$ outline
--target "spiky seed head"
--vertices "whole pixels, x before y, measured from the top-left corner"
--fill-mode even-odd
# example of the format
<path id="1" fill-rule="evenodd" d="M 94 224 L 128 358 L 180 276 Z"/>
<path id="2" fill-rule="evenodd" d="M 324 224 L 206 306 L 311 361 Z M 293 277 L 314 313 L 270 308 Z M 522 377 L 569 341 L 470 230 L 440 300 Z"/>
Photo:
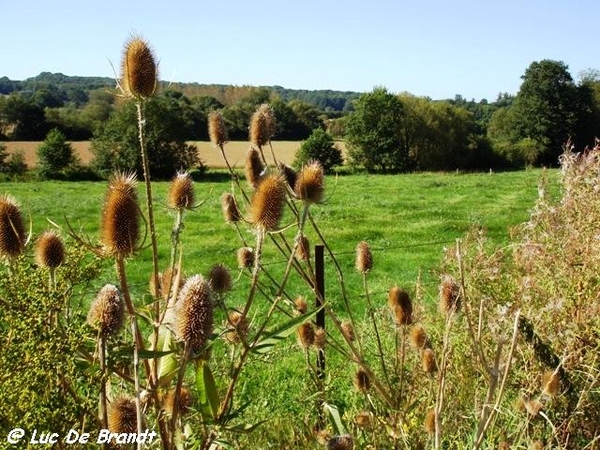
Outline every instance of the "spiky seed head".
<path id="1" fill-rule="evenodd" d="M 217 293 L 222 294 L 227 292 L 232 289 L 232 281 L 230 273 L 227 267 L 222 264 L 215 264 L 211 269 L 208 277 L 212 290 Z"/>
<path id="2" fill-rule="evenodd" d="M 362 392 L 366 392 L 370 390 L 371 386 L 371 380 L 367 372 L 361 368 L 355 374 L 354 381 L 354 385 L 357 391 Z"/>
<path id="3" fill-rule="evenodd" d="M 308 306 L 306 301 L 304 297 L 303 296 L 299 296 L 294 300 L 294 304 L 295 310 L 299 315 L 301 315 L 305 314 L 308 310 Z"/>
<path id="4" fill-rule="evenodd" d="M 353 439 L 349 434 L 334 436 L 329 439 L 327 443 L 327 450 L 354 450 L 354 443 Z"/>
<path id="5" fill-rule="evenodd" d="M 140 211 L 138 204 L 135 174 L 129 174 L 117 173 L 110 178 L 102 214 L 101 227 L 101 239 L 108 255 L 128 256 L 134 253 L 139 236 Z"/>
<path id="6" fill-rule="evenodd" d="M 435 432 L 435 424 L 436 414 L 435 409 L 431 409 L 429 410 L 428 410 L 425 416 L 424 423 L 424 429 L 428 434 L 433 435 Z"/>
<path id="7" fill-rule="evenodd" d="M 407 292 L 395 286 L 388 291 L 388 304 L 392 310 L 396 324 L 400 326 L 403 325 L 410 325 L 413 321 L 413 312 L 412 303 Z"/>
<path id="8" fill-rule="evenodd" d="M 226 323 L 226 327 L 230 330 L 225 333 L 225 339 L 231 343 L 236 343 L 241 341 L 245 339 L 248 334 L 249 328 L 249 324 L 247 318 L 243 316 L 239 311 L 233 311 L 229 313 Z"/>
<path id="9" fill-rule="evenodd" d="M 370 412 L 366 411 L 360 411 L 355 417 L 355 422 L 358 428 L 364 430 L 369 428 L 371 424 L 372 420 L 372 416 Z"/>
<path id="10" fill-rule="evenodd" d="M 369 272 L 372 268 L 373 264 L 373 259 L 369 244 L 365 241 L 361 241 L 357 246 L 356 251 L 356 259 L 355 266 L 358 272 L 365 274 Z"/>
<path id="11" fill-rule="evenodd" d="M 324 192 L 324 173 L 322 165 L 317 161 L 311 161 L 301 169 L 297 177 L 294 191 L 297 198 L 309 204 L 320 203 L 322 200 Z"/>
<path id="12" fill-rule="evenodd" d="M 342 332 L 347 340 L 351 342 L 355 340 L 355 333 L 354 328 L 351 322 L 346 320 L 341 322 L 341 326 Z"/>
<path id="13" fill-rule="evenodd" d="M 222 210 L 224 218 L 227 223 L 235 223 L 240 221 L 241 215 L 234 197 L 231 193 L 223 193 L 221 197 L 221 202 Z"/>
<path id="14" fill-rule="evenodd" d="M 557 395 L 559 389 L 560 383 L 560 378 L 557 371 L 551 370 L 546 370 L 542 375 L 542 392 L 548 396 L 553 397 Z"/>
<path id="15" fill-rule="evenodd" d="M 188 279 L 181 289 L 175 308 L 175 334 L 178 340 L 184 342 L 192 352 L 196 353 L 200 351 L 207 341 L 213 329 L 213 308 L 212 295 L 210 285 L 201 275 L 194 275 Z"/>
<path id="16" fill-rule="evenodd" d="M 311 322 L 305 322 L 298 327 L 297 334 L 299 344 L 302 348 L 307 349 L 313 345 L 315 340 L 315 335 L 314 328 Z"/>
<path id="17" fill-rule="evenodd" d="M 258 188 L 259 183 L 263 176 L 265 169 L 258 150 L 254 147 L 250 147 L 247 152 L 246 156 L 245 165 L 245 173 L 246 179 L 249 185 L 254 189 Z"/>
<path id="18" fill-rule="evenodd" d="M 189 412 L 192 405 L 192 396 L 190 391 L 187 387 L 182 387 L 179 394 L 178 402 L 178 414 L 182 416 Z M 170 389 L 164 398 L 163 403 L 163 407 L 168 414 L 172 416 L 175 409 L 175 389 Z"/>
<path id="19" fill-rule="evenodd" d="M 35 249 L 35 258 L 37 263 L 41 266 L 51 269 L 55 269 L 63 263 L 65 258 L 65 250 L 63 242 L 56 231 L 52 230 L 46 230 L 37 238 Z"/>
<path id="20" fill-rule="evenodd" d="M 253 114 L 250 119 L 249 136 L 250 142 L 256 146 L 261 147 L 267 144 L 275 133 L 276 125 L 273 110 L 269 104 L 261 104 Z"/>
<path id="21" fill-rule="evenodd" d="M 195 197 L 194 184 L 191 175 L 187 172 L 178 172 L 171 182 L 170 187 L 168 205 L 173 209 L 181 210 L 186 209 L 190 209 L 194 207 Z"/>
<path id="22" fill-rule="evenodd" d="M 116 334 L 122 326 L 124 317 L 125 307 L 121 293 L 115 285 L 109 284 L 105 284 L 100 290 L 90 306 L 87 318 L 88 323 L 106 337 Z"/>
<path id="23" fill-rule="evenodd" d="M 0 195 L 0 257 L 14 258 L 18 256 L 23 252 L 26 240 L 26 233 L 20 209 L 16 200 L 11 195 Z"/>
<path id="24" fill-rule="evenodd" d="M 524 406 L 527 413 L 533 417 L 536 417 L 543 408 L 543 405 L 540 401 L 536 399 L 524 399 Z"/>
<path id="25" fill-rule="evenodd" d="M 222 113 L 221 111 L 211 111 L 208 116 L 208 130 L 211 143 L 216 146 L 220 146 L 226 143 L 228 138 L 227 135 L 227 131 Z"/>
<path id="26" fill-rule="evenodd" d="M 286 180 L 287 184 L 292 192 L 294 192 L 297 178 L 297 174 L 295 170 L 291 167 L 285 164 L 280 162 L 279 165 L 279 169 L 282 174 Z"/>
<path id="27" fill-rule="evenodd" d="M 410 342 L 412 346 L 416 349 L 420 350 L 428 346 L 428 339 L 425 331 L 422 325 L 416 325 L 411 328 L 410 333 Z"/>
<path id="28" fill-rule="evenodd" d="M 271 231 L 276 229 L 284 211 L 286 192 L 285 183 L 282 177 L 278 174 L 267 174 L 260 182 L 257 189 L 252 198 L 250 206 L 250 223 L 260 230 Z"/>
<path id="29" fill-rule="evenodd" d="M 111 433 L 135 433 L 137 430 L 137 418 L 135 400 L 131 398 L 122 396 L 115 399 L 115 401 L 110 404 L 107 412 L 108 420 L 108 427 Z"/>
<path id="30" fill-rule="evenodd" d="M 325 348 L 326 340 L 326 333 L 323 327 L 317 327 L 315 328 L 314 339 L 314 344 L 317 349 L 321 350 Z"/>
<path id="31" fill-rule="evenodd" d="M 254 264 L 255 257 L 254 250 L 250 247 L 241 247 L 237 252 L 237 257 L 238 267 L 243 269 L 247 269 L 251 268 Z"/>
<path id="32" fill-rule="evenodd" d="M 137 36 L 132 36 L 127 41 L 124 47 L 122 60 L 121 75 L 121 86 L 126 95 L 138 98 L 147 98 L 152 96 L 155 92 L 157 87 L 158 69 L 154 53 L 147 41 Z"/>
<path id="33" fill-rule="evenodd" d="M 446 315 L 460 311 L 461 305 L 460 287 L 456 280 L 451 275 L 445 275 L 442 279 L 439 290 L 439 308 L 442 313 Z"/>
<path id="34" fill-rule="evenodd" d="M 422 368 L 424 372 L 431 375 L 437 370 L 437 365 L 435 357 L 433 350 L 429 348 L 425 348 L 421 354 L 421 358 Z"/>
<path id="35" fill-rule="evenodd" d="M 308 238 L 305 236 L 301 236 L 298 242 L 297 250 L 296 251 L 296 255 L 300 260 L 304 261 L 308 261 L 310 258 L 310 246 Z"/>

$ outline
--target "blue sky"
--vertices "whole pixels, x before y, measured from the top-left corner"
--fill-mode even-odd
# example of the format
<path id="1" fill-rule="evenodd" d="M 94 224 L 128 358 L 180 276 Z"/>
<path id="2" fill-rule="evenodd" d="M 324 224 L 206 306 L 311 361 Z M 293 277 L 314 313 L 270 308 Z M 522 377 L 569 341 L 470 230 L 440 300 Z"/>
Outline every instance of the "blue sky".
<path id="1" fill-rule="evenodd" d="M 161 80 L 244 85 L 280 85 L 288 88 L 369 91 L 375 86 L 384 86 L 393 92 L 406 92 L 435 99 L 452 98 L 458 93 L 466 98 L 495 100 L 499 92 L 517 93 L 525 69 L 533 61 L 552 59 L 564 61 L 576 81 L 580 71 L 589 68 L 600 69 L 600 55 L 596 30 L 600 9 L 599 0 L 447 0 L 313 0 L 291 1 L 280 0 L 180 1 L 156 2 L 131 0 L 88 2 L 84 0 L 4 0 L 0 8 L 1 25 L 0 76 L 21 80 L 45 71 L 84 76 L 113 76 L 112 62 L 118 71 L 122 45 L 131 33 L 139 33 L 151 43 L 160 61 Z"/>

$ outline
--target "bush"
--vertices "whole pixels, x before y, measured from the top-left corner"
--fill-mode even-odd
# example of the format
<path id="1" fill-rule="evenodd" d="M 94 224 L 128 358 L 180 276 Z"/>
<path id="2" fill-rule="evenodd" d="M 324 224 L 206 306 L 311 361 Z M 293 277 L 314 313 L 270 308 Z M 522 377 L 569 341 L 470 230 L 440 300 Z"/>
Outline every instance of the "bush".
<path id="1" fill-rule="evenodd" d="M 326 172 L 330 172 L 335 167 L 343 164 L 342 152 L 335 144 L 332 136 L 321 128 L 316 128 L 312 133 L 307 140 L 303 142 L 301 146 L 297 151 L 295 157 L 294 166 L 299 169 L 309 161 L 314 160 L 319 161 Z"/>
<path id="2" fill-rule="evenodd" d="M 39 173 L 42 178 L 60 178 L 61 172 L 74 162 L 73 150 L 70 144 L 66 141 L 65 135 L 58 129 L 53 129 L 47 135 L 45 141 L 37 148 L 38 164 L 38 169 Z"/>

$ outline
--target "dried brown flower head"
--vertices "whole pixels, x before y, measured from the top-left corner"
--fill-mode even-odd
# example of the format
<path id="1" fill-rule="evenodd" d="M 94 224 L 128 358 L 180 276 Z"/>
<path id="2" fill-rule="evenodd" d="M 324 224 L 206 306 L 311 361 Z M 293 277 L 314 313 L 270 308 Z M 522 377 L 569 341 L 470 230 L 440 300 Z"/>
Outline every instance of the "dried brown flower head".
<path id="1" fill-rule="evenodd" d="M 255 257 L 254 250 L 250 247 L 241 247 L 237 252 L 237 259 L 239 268 L 247 269 L 251 268 L 254 264 Z"/>
<path id="2" fill-rule="evenodd" d="M 367 242 L 362 241 L 357 245 L 356 252 L 356 261 L 355 266 L 358 272 L 362 274 L 366 274 L 372 269 L 373 263 L 373 259 L 371 251 L 369 246 Z"/>
<path id="3" fill-rule="evenodd" d="M 445 275 L 442 279 L 439 292 L 439 309 L 444 314 L 456 313 L 456 312 L 460 311 L 461 305 L 460 287 L 456 280 L 451 275 Z"/>
<path id="4" fill-rule="evenodd" d="M 273 110 L 271 106 L 267 104 L 261 104 L 250 118 L 249 136 L 250 142 L 256 146 L 261 147 L 268 144 L 275 132 L 276 125 Z"/>
<path id="5" fill-rule="evenodd" d="M 137 420 L 136 407 L 134 399 L 126 397 L 119 397 L 113 402 L 109 406 L 107 414 L 108 418 L 108 428 L 113 433 L 133 433 L 137 432 Z"/>
<path id="6" fill-rule="evenodd" d="M 302 348 L 307 349 L 313 345 L 315 340 L 315 333 L 314 328 L 311 322 L 305 322 L 299 326 L 297 331 L 298 341 L 299 344 Z"/>
<path id="7" fill-rule="evenodd" d="M 222 210 L 224 218 L 227 223 L 235 223 L 240 221 L 241 215 L 234 197 L 231 193 L 223 193 L 221 197 L 221 202 Z"/>
<path id="8" fill-rule="evenodd" d="M 293 168 L 280 162 L 278 166 L 280 171 L 286 180 L 287 183 L 292 193 L 295 189 L 296 182 L 297 178 L 297 174 Z"/>
<path id="9" fill-rule="evenodd" d="M 344 335 L 347 340 L 351 342 L 355 340 L 355 333 L 354 328 L 351 322 L 346 320 L 341 323 L 341 328 Z"/>
<path id="10" fill-rule="evenodd" d="M 297 198 L 309 204 L 321 202 L 324 194 L 324 173 L 322 165 L 317 161 L 312 161 L 303 167 L 297 176 L 294 191 Z"/>
<path id="11" fill-rule="evenodd" d="M 286 192 L 285 183 L 279 174 L 267 174 L 261 181 L 251 201 L 250 208 L 250 223 L 257 228 L 269 231 L 276 229 L 284 211 Z"/>
<path id="12" fill-rule="evenodd" d="M 413 312 L 412 303 L 407 292 L 395 286 L 388 291 L 388 304 L 393 313 L 395 321 L 397 325 L 410 325 L 413 321 Z"/>
<path id="13" fill-rule="evenodd" d="M 215 264 L 211 269 L 208 277 L 211 287 L 214 292 L 222 294 L 227 292 L 231 290 L 232 286 L 232 281 L 230 273 L 226 266 L 222 264 Z"/>
<path id="14" fill-rule="evenodd" d="M 541 381 L 542 387 L 542 392 L 548 396 L 552 397 L 556 396 L 559 390 L 560 384 L 560 378 L 558 372 L 553 370 L 546 370 L 542 375 Z"/>
<path id="15" fill-rule="evenodd" d="M 101 227 L 101 240 L 108 255 L 130 256 L 136 249 L 136 244 L 139 238 L 139 232 L 140 212 L 138 204 L 136 185 L 136 178 L 134 174 L 117 173 L 110 178 L 102 214 Z"/>
<path id="16" fill-rule="evenodd" d="M 357 391 L 362 392 L 366 392 L 370 390 L 371 386 L 371 380 L 367 372 L 361 368 L 355 374 L 354 381 L 354 385 Z"/>
<path id="17" fill-rule="evenodd" d="M 436 414 L 435 409 L 431 409 L 429 410 L 428 410 L 425 416 L 424 423 L 424 429 L 427 433 L 431 435 L 435 433 L 435 424 Z"/>
<path id="18" fill-rule="evenodd" d="M 354 442 L 351 436 L 346 434 L 347 435 L 342 435 L 334 436 L 329 439 L 327 443 L 327 450 L 354 450 Z"/>
<path id="19" fill-rule="evenodd" d="M 304 297 L 303 296 L 299 296 L 295 299 L 294 303 L 295 309 L 298 314 L 301 315 L 305 314 L 308 310 L 308 306 L 306 301 Z"/>
<path id="20" fill-rule="evenodd" d="M 178 415 L 184 415 L 189 412 L 190 408 L 192 405 L 192 395 L 188 388 L 182 387 L 179 394 L 178 403 Z M 175 389 L 170 389 L 167 393 L 164 398 L 163 403 L 163 408 L 168 414 L 172 416 L 174 411 L 175 397 Z"/>
<path id="21" fill-rule="evenodd" d="M 138 98 L 144 98 L 151 97 L 155 92 L 157 87 L 158 69 L 154 54 L 148 43 L 140 37 L 136 36 L 132 36 L 127 41 L 124 47 L 122 60 L 121 75 L 121 86 L 126 95 Z"/>
<path id="22" fill-rule="evenodd" d="M 192 178 L 188 172 L 178 172 L 173 179 L 170 185 L 169 198 L 168 203 L 170 208 L 177 209 L 190 209 L 194 207 L 195 199 L 194 184 Z"/>
<path id="23" fill-rule="evenodd" d="M 429 346 L 428 339 L 425 331 L 422 325 L 416 325 L 411 328 L 410 333 L 410 342 L 413 347 L 419 350 Z"/>
<path id="24" fill-rule="evenodd" d="M 86 321 L 94 328 L 105 336 L 115 335 L 122 327 L 125 309 L 124 301 L 118 288 L 114 285 L 110 284 L 106 284 L 101 289 L 91 304 Z"/>
<path id="25" fill-rule="evenodd" d="M 63 263 L 65 258 L 65 250 L 63 242 L 56 231 L 52 230 L 46 230 L 37 238 L 35 249 L 35 261 L 41 266 L 51 269 L 55 269 Z"/>
<path id="26" fill-rule="evenodd" d="M 221 146 L 227 142 L 227 131 L 223 117 L 222 112 L 220 111 L 211 111 L 208 116 L 208 129 L 210 140 L 214 146 Z"/>
<path id="27" fill-rule="evenodd" d="M 358 428 L 361 429 L 367 429 L 370 427 L 372 420 L 372 415 L 370 412 L 366 411 L 360 411 L 355 417 L 355 422 Z"/>
<path id="28" fill-rule="evenodd" d="M 233 311 L 229 313 L 226 323 L 228 330 L 225 334 L 226 340 L 232 343 L 236 343 L 242 341 L 240 340 L 245 339 L 248 334 L 249 326 L 248 320 L 238 311 Z"/>
<path id="29" fill-rule="evenodd" d="M 17 202 L 12 196 L 6 195 L 0 195 L 0 257 L 5 257 L 14 258 L 20 255 L 24 249 L 26 238 L 26 234 L 20 209 Z"/>
<path id="30" fill-rule="evenodd" d="M 211 290 L 209 283 L 204 280 L 201 275 L 194 275 L 188 279 L 180 291 L 178 300 L 175 307 L 175 334 L 177 339 L 185 343 L 191 351 L 196 353 L 200 351 L 207 341 L 213 329 L 213 307 Z"/>
<path id="31" fill-rule="evenodd" d="M 249 185 L 254 189 L 256 189 L 265 172 L 265 167 L 262 161 L 258 150 L 254 147 L 250 147 L 247 153 L 245 163 L 245 173 L 246 179 Z"/>
<path id="32" fill-rule="evenodd" d="M 321 350 L 325 348 L 326 340 L 326 333 L 323 327 L 317 327 L 315 328 L 314 337 L 314 344 L 317 349 Z"/>
<path id="33" fill-rule="evenodd" d="M 421 356 L 422 370 L 428 374 L 433 374 L 437 369 L 437 365 L 434 353 L 431 348 L 425 348 L 422 352 Z"/>
<path id="34" fill-rule="evenodd" d="M 304 261 L 308 261 L 310 258 L 310 246 L 308 238 L 305 236 L 301 236 L 299 239 L 297 248 L 296 252 L 296 256 L 301 260 Z"/>

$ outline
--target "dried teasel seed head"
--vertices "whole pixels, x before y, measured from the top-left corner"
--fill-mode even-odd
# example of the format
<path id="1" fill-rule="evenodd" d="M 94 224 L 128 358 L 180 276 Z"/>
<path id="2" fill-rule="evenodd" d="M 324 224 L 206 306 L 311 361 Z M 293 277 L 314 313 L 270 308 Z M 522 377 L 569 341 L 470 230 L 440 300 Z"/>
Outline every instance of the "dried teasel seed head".
<path id="1" fill-rule="evenodd" d="M 179 394 L 178 402 L 178 414 L 182 416 L 189 412 L 192 405 L 192 396 L 190 391 L 188 388 L 182 387 Z M 163 407 L 166 412 L 171 416 L 172 416 L 175 409 L 175 389 L 171 389 L 165 396 L 163 402 Z"/>
<path id="2" fill-rule="evenodd" d="M 294 305 L 296 312 L 300 315 L 306 314 L 308 310 L 308 306 L 306 301 L 304 297 L 303 296 L 299 296 L 294 300 Z"/>
<path id="3" fill-rule="evenodd" d="M 360 411 L 355 417 L 355 422 L 358 428 L 363 430 L 369 428 L 372 422 L 372 415 L 370 412 L 366 411 Z"/>
<path id="4" fill-rule="evenodd" d="M 446 315 L 460 311 L 461 305 L 460 287 L 456 280 L 451 275 L 445 275 L 442 279 L 439 291 L 439 308 L 442 313 Z"/>
<path id="5" fill-rule="evenodd" d="M 108 420 L 108 429 L 113 433 L 133 433 L 137 432 L 137 418 L 135 400 L 127 397 L 118 397 L 115 401 L 110 404 L 107 412 Z"/>
<path id="6" fill-rule="evenodd" d="M 543 408 L 543 405 L 539 400 L 535 399 L 524 399 L 523 402 L 524 407 L 527 413 L 533 417 L 536 417 Z"/>
<path id="7" fill-rule="evenodd" d="M 51 269 L 55 269 L 63 263 L 65 258 L 65 250 L 63 242 L 56 231 L 52 230 L 47 230 L 38 237 L 35 248 L 35 261 L 41 266 Z"/>
<path id="8" fill-rule="evenodd" d="M 234 197 L 231 193 L 223 193 L 221 197 L 221 202 L 222 210 L 224 218 L 227 223 L 235 223 L 241 221 L 241 215 Z"/>
<path id="9" fill-rule="evenodd" d="M 345 434 L 347 435 L 340 435 L 331 437 L 327 442 L 326 446 L 327 450 L 354 450 L 354 442 L 352 436 Z"/>
<path id="10" fill-rule="evenodd" d="M 315 340 L 315 331 L 313 326 L 311 322 L 305 322 L 298 327 L 297 334 L 299 344 L 302 348 L 307 349 L 313 345 Z"/>
<path id="11" fill-rule="evenodd" d="M 296 252 L 296 256 L 301 260 L 304 261 L 308 261 L 310 258 L 310 246 L 308 238 L 305 236 L 301 236 L 299 239 L 297 248 Z"/>
<path id="12" fill-rule="evenodd" d="M 388 291 L 388 304 L 394 315 L 394 319 L 397 325 L 410 325 L 413 321 L 413 312 L 412 303 L 407 292 L 395 286 Z"/>
<path id="13" fill-rule="evenodd" d="M 26 233 L 20 209 L 16 200 L 11 195 L 0 195 L 0 257 L 14 258 L 21 255 L 24 249 L 26 240 Z"/>
<path id="14" fill-rule="evenodd" d="M 136 178 L 134 174 L 127 174 L 117 173 L 110 178 L 102 214 L 101 227 L 101 239 L 106 251 L 110 255 L 128 256 L 134 253 L 139 236 L 140 211 L 138 204 L 136 185 Z"/>
<path id="15" fill-rule="evenodd" d="M 267 174 L 261 181 L 251 201 L 250 208 L 250 223 L 260 230 L 271 231 L 276 229 L 284 211 L 286 192 L 284 181 L 279 174 Z"/>
<path id="16" fill-rule="evenodd" d="M 145 40 L 137 36 L 132 36 L 125 44 L 123 52 L 121 72 L 121 86 L 126 95 L 138 98 L 147 98 L 152 96 L 155 92 L 157 87 L 158 69 L 155 57 L 153 51 Z"/>
<path id="17" fill-rule="evenodd" d="M 425 348 L 421 354 L 421 358 L 422 368 L 424 372 L 431 375 L 437 370 L 437 365 L 435 357 L 433 350 L 429 348 Z"/>
<path id="18" fill-rule="evenodd" d="M 317 327 L 315 328 L 314 337 L 314 344 L 317 349 L 321 350 L 325 348 L 326 340 L 326 333 L 323 327 Z"/>
<path id="19" fill-rule="evenodd" d="M 221 111 L 211 111 L 208 116 L 208 131 L 210 139 L 213 145 L 217 146 L 221 146 L 227 142 L 227 131 L 222 113 Z"/>
<path id="20" fill-rule="evenodd" d="M 212 290 L 217 293 L 222 294 L 227 292 L 232 289 L 232 281 L 230 273 L 228 268 L 222 264 L 215 264 L 211 269 L 208 277 Z"/>
<path id="21" fill-rule="evenodd" d="M 548 370 L 543 373 L 541 380 L 542 388 L 542 392 L 546 395 L 550 397 L 556 396 L 559 390 L 560 384 L 560 378 L 558 372 L 553 370 Z"/>
<path id="22" fill-rule="evenodd" d="M 241 341 L 245 339 L 248 334 L 249 328 L 249 324 L 247 318 L 243 316 L 240 312 L 236 311 L 230 312 L 226 321 L 226 327 L 230 330 L 225 333 L 225 338 L 228 342 L 232 343 L 236 343 Z"/>
<path id="23" fill-rule="evenodd" d="M 355 374 L 354 381 L 354 385 L 357 391 L 362 392 L 366 392 L 370 390 L 371 386 L 371 380 L 367 372 L 361 368 Z"/>
<path id="24" fill-rule="evenodd" d="M 410 333 L 410 342 L 413 347 L 420 350 L 429 346 L 428 338 L 424 329 L 422 325 L 416 325 L 411 328 Z"/>
<path id="25" fill-rule="evenodd" d="M 435 409 L 431 409 L 427 411 L 427 412 L 424 419 L 424 429 L 427 433 L 431 435 L 435 433 L 435 424 L 436 414 Z"/>
<path id="26" fill-rule="evenodd" d="M 269 143 L 272 137 L 275 133 L 276 124 L 272 107 L 267 104 L 261 104 L 250 118 L 249 139 L 251 143 L 259 147 L 261 147 Z"/>
<path id="27" fill-rule="evenodd" d="M 180 210 L 185 209 L 191 209 L 194 207 L 195 199 L 194 184 L 191 175 L 187 172 L 178 172 L 171 182 L 170 187 L 168 203 L 171 208 Z"/>
<path id="28" fill-rule="evenodd" d="M 292 192 L 294 192 L 297 179 L 297 174 L 295 170 L 291 167 L 280 162 L 278 166 L 280 171 L 284 177 L 289 187 Z"/>
<path id="29" fill-rule="evenodd" d="M 254 264 L 255 256 L 254 250 L 250 247 L 241 247 L 237 252 L 237 257 L 238 267 L 243 269 L 247 269 L 251 268 Z"/>
<path id="30" fill-rule="evenodd" d="M 366 274 L 372 269 L 373 263 L 373 259 L 371 251 L 368 243 L 363 241 L 357 245 L 356 252 L 356 259 L 355 266 L 358 272 L 362 274 Z"/>
<path id="31" fill-rule="evenodd" d="M 211 289 L 209 283 L 205 281 L 201 275 L 194 275 L 188 279 L 180 291 L 177 302 L 175 306 L 175 334 L 178 340 L 183 342 L 187 345 L 188 349 L 195 353 L 199 352 L 208 340 L 213 328 L 213 306 Z"/>
<path id="32" fill-rule="evenodd" d="M 356 338 L 354 328 L 351 322 L 349 321 L 342 321 L 341 326 L 342 332 L 347 340 L 353 342 Z"/>
<path id="33" fill-rule="evenodd" d="M 263 176 L 265 171 L 265 167 L 262 161 L 258 150 L 254 147 L 250 147 L 247 153 L 245 163 L 245 173 L 246 179 L 249 185 L 254 189 L 258 188 L 259 183 Z"/>
<path id="34" fill-rule="evenodd" d="M 121 293 L 115 285 L 107 284 L 101 288 L 91 305 L 87 318 L 87 322 L 104 336 L 108 336 L 116 334 L 122 326 L 124 317 L 125 307 Z"/>
<path id="35" fill-rule="evenodd" d="M 296 180 L 294 192 L 297 198 L 309 204 L 320 203 L 322 200 L 324 192 L 324 173 L 322 165 L 317 161 L 311 161 L 301 169 Z"/>

